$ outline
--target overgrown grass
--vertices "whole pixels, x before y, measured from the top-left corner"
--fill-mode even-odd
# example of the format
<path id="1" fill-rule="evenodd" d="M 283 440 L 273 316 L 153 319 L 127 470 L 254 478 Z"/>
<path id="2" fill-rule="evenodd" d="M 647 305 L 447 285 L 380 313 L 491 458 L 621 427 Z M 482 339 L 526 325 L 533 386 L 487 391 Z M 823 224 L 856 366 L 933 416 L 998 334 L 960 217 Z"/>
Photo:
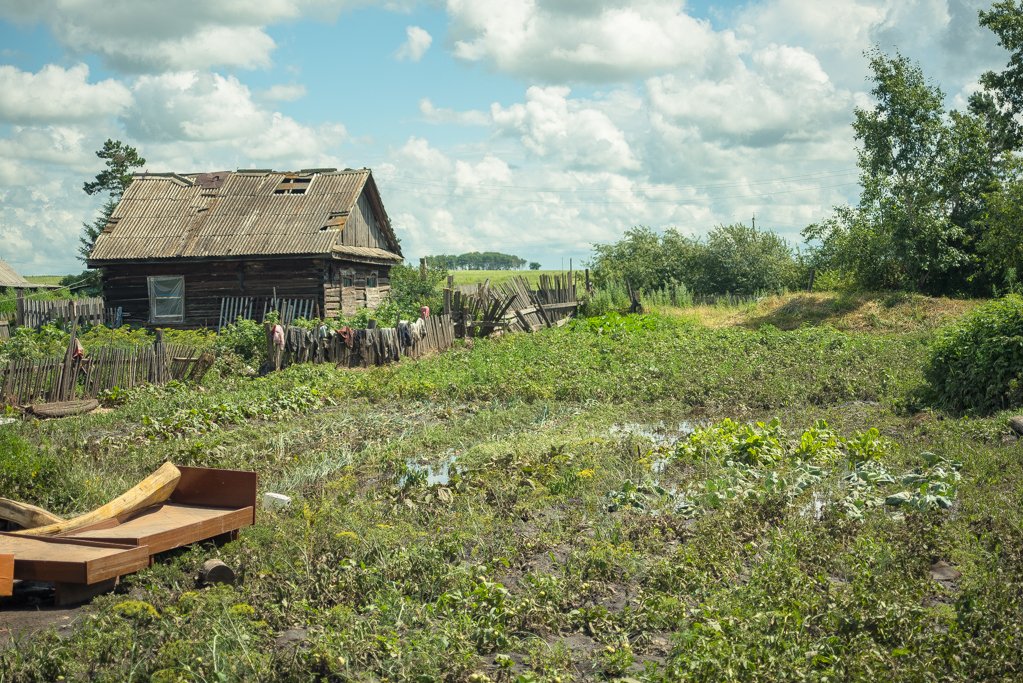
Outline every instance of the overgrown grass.
<path id="1" fill-rule="evenodd" d="M 291 509 L 259 512 L 258 523 L 232 544 L 174 552 L 97 602 L 69 634 L 39 633 L 0 652 L 0 680 L 548 680 L 951 680 L 1012 680 L 1019 671 L 1023 583 L 1023 451 L 1004 426 L 1004 415 L 966 419 L 913 410 L 910 398 L 921 383 L 930 332 L 867 334 L 824 326 L 785 332 L 773 327 L 711 329 L 690 318 L 607 316 L 558 329 L 485 341 L 419 362 L 355 372 L 300 366 L 261 379 L 210 375 L 202 392 L 180 384 L 134 391 L 111 413 L 0 427 L 0 435 L 59 474 L 18 494 L 70 514 L 113 496 L 167 458 L 183 464 L 254 468 L 262 488 L 294 496 Z M 193 574 L 212 555 L 244 570 L 244 580 L 235 588 L 196 589 Z"/>

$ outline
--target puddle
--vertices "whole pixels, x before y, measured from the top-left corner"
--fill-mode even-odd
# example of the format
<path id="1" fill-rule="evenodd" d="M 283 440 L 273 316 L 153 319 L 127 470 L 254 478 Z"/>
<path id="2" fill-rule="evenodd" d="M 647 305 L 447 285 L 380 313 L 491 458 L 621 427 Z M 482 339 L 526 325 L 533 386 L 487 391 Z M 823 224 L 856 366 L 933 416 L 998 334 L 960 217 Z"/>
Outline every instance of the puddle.
<path id="1" fill-rule="evenodd" d="M 682 421 L 675 423 L 667 423 L 663 421 L 655 423 L 621 423 L 612 425 L 609 429 L 609 434 L 613 436 L 638 438 L 651 443 L 654 448 L 650 455 L 655 456 L 650 463 L 650 470 L 655 476 L 663 473 L 670 464 L 668 455 L 657 449 L 670 448 L 693 433 L 701 424 L 688 421 Z M 658 476 L 655 482 L 660 481 Z"/>
<path id="2" fill-rule="evenodd" d="M 661 421 L 653 424 L 633 423 L 623 423 L 612 425 L 608 432 L 613 436 L 632 436 L 641 438 L 651 442 L 656 446 L 673 446 L 679 441 L 689 436 L 700 425 L 687 421 L 682 421 L 672 424 Z"/>
<path id="3" fill-rule="evenodd" d="M 436 485 L 446 486 L 449 482 L 452 474 L 453 466 L 457 461 L 458 454 L 450 450 L 441 461 L 433 464 L 421 464 L 414 460 L 406 460 L 406 468 L 407 474 L 402 477 L 402 485 L 407 484 L 410 479 L 419 479 L 424 477 L 425 485 L 429 487 Z"/>
<path id="4" fill-rule="evenodd" d="M 802 515 L 806 517 L 812 517 L 815 521 L 819 522 L 823 520 L 825 510 L 827 503 L 827 499 L 821 494 L 814 492 L 811 499 L 801 510 Z"/>

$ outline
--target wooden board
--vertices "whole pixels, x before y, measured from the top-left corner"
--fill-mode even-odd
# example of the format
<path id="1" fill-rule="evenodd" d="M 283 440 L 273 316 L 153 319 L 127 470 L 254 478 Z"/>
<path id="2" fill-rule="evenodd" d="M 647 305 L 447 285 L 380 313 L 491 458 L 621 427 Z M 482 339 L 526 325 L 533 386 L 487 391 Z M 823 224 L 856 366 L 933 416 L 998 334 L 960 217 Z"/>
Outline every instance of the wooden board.
<path id="1" fill-rule="evenodd" d="M 179 504 L 231 508 L 251 507 L 252 513 L 248 524 L 254 523 L 258 480 L 256 472 L 248 471 L 180 466 L 181 478 L 170 497 L 170 502 Z"/>
<path id="2" fill-rule="evenodd" d="M 66 534 L 61 538 L 72 539 L 84 539 L 149 547 L 149 553 L 154 554 L 218 536 L 251 524 L 254 516 L 254 508 L 250 506 L 235 508 L 185 505 L 168 503 L 151 507 L 119 520 L 111 520 Z"/>
<path id="3" fill-rule="evenodd" d="M 14 574 L 14 558 L 13 554 L 0 554 L 0 596 L 8 596 L 12 595 Z"/>
<path id="4" fill-rule="evenodd" d="M 150 565 L 150 550 L 144 546 L 135 547 L 87 540 L 73 540 L 62 538 L 21 536 L 0 532 L 0 554 L 14 556 L 14 579 L 69 583 L 92 584 L 137 571 Z"/>

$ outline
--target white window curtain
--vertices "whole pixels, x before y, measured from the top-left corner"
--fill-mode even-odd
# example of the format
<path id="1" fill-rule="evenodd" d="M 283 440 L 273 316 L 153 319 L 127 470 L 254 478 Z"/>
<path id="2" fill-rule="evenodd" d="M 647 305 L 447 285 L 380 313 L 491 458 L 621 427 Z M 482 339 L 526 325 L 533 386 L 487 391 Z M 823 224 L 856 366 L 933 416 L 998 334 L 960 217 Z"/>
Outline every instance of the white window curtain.
<path id="1" fill-rule="evenodd" d="M 184 317 L 184 278 L 180 276 L 149 276 L 148 280 L 150 305 L 150 322 L 182 322 Z"/>

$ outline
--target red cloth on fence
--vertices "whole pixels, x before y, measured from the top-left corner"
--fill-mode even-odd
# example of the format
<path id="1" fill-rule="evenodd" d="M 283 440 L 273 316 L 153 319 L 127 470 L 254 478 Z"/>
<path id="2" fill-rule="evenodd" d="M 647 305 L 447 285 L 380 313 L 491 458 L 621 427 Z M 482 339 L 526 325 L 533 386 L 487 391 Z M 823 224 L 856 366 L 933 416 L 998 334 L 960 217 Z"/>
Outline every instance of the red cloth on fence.
<path id="1" fill-rule="evenodd" d="M 348 326 L 343 326 L 337 330 L 338 335 L 340 336 L 348 348 L 353 348 L 354 342 L 354 330 Z"/>

